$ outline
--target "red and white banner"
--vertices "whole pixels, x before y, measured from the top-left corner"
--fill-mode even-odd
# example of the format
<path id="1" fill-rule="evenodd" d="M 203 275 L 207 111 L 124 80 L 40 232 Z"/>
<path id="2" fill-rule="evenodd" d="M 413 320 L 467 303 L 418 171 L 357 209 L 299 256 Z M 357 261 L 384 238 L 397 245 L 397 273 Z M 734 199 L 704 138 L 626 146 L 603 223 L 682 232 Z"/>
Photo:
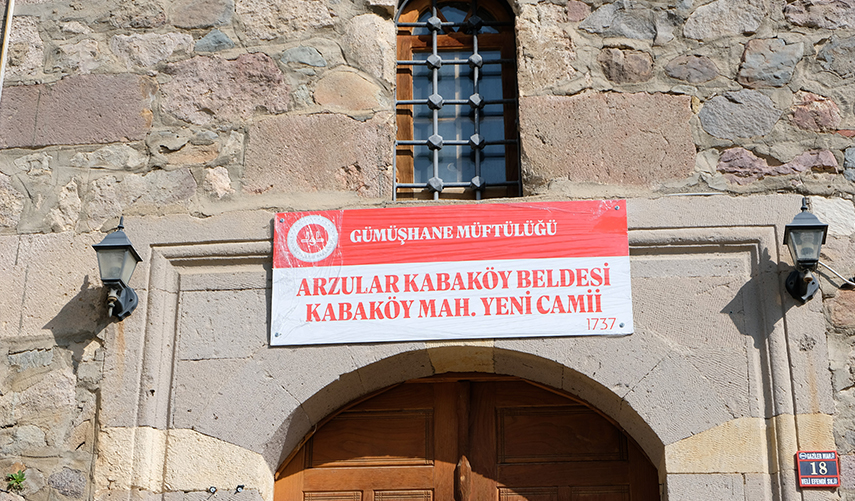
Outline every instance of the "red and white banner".
<path id="1" fill-rule="evenodd" d="M 592 335 L 625 335 L 633 332 L 626 210 L 624 201 L 576 201 L 570 202 L 490 204 L 282 213 L 275 218 L 274 235 L 271 344 L 275 346 L 399 341 Z"/>

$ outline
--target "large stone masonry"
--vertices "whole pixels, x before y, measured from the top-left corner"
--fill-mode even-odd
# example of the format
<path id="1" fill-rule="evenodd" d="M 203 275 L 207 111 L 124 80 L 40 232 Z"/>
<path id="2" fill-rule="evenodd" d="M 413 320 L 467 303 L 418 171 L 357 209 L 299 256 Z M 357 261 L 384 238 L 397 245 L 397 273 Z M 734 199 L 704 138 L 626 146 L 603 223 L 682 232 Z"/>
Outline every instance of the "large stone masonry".
<path id="1" fill-rule="evenodd" d="M 125 367 L 102 367 L 105 350 L 130 348 L 104 335 L 105 319 L 94 309 L 101 296 L 91 247 L 125 215 L 141 221 L 183 216 L 201 221 L 224 213 L 379 206 L 390 202 L 393 165 L 395 58 L 394 2 L 390 0 L 98 0 L 82 2 L 18 0 L 9 41 L 9 58 L 0 108 L 0 474 L 26 467 L 29 476 L 23 494 L 28 501 L 92 498 L 96 442 L 127 437 L 114 430 L 98 438 L 102 372 L 123 373 Z M 515 0 L 522 170 L 525 195 L 550 199 L 620 197 L 644 199 L 709 192 L 741 197 L 794 193 L 812 195 L 815 211 L 833 226 L 823 259 L 849 277 L 855 274 L 855 208 L 855 2 L 851 0 L 678 0 Z M 855 499 L 855 370 L 855 291 L 838 289 L 839 281 L 823 278 L 823 305 L 828 337 L 828 369 L 834 393 L 834 431 L 844 468 L 842 498 Z M 793 350 L 815 355 L 808 340 Z M 202 450 L 228 450 L 227 445 L 206 443 Z M 721 196 L 720 209 L 727 213 L 729 196 Z M 137 394 L 122 404 L 135 406 Z M 742 214 L 748 226 L 755 214 Z"/>

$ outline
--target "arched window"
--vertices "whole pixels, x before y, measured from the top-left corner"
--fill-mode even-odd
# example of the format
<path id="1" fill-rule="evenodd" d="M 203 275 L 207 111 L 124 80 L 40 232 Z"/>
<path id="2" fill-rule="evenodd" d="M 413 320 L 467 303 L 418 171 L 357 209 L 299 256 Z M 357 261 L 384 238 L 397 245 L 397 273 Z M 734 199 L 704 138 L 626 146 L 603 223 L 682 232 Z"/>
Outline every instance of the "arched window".
<path id="1" fill-rule="evenodd" d="M 394 194 L 398 198 L 447 198 L 480 199 L 484 197 L 517 196 L 521 194 L 517 121 L 516 73 L 513 16 L 508 7 L 499 0 L 448 1 L 440 0 L 408 0 L 400 9 L 397 25 L 398 29 L 396 178 Z"/>

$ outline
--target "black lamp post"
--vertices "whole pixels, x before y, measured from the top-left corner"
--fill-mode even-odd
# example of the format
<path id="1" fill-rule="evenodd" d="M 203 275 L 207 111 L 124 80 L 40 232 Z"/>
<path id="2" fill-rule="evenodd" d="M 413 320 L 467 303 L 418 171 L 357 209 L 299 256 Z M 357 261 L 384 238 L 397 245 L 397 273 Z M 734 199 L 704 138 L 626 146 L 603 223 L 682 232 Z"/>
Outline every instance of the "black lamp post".
<path id="1" fill-rule="evenodd" d="M 133 312 L 138 303 L 138 296 L 128 284 L 137 264 L 142 260 L 124 232 L 123 216 L 116 231 L 107 235 L 100 243 L 93 245 L 97 255 L 101 280 L 110 289 L 107 298 L 108 316 L 116 316 L 119 320 L 123 320 Z"/>
<path id="2" fill-rule="evenodd" d="M 803 198 L 803 202 L 800 213 L 796 215 L 792 222 L 785 227 L 784 244 L 788 246 L 794 264 L 796 269 L 788 276 L 785 283 L 787 291 L 796 299 L 803 303 L 811 299 L 818 290 L 818 284 L 812 273 L 817 268 L 822 244 L 826 241 L 828 225 L 820 221 L 815 215 L 808 211 L 807 198 Z"/>

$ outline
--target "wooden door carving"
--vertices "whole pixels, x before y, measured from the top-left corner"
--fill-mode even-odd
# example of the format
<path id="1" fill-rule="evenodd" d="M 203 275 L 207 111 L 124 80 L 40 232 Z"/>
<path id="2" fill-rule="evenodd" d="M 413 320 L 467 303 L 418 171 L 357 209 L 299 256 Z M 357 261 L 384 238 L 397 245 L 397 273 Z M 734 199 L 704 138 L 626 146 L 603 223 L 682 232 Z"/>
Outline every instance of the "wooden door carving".
<path id="1" fill-rule="evenodd" d="M 649 501 L 659 500 L 658 473 L 636 444 L 611 422 L 586 405 L 571 398 L 515 378 L 476 376 L 447 376 L 407 382 L 348 408 L 325 423 L 276 474 L 275 501 Z"/>

